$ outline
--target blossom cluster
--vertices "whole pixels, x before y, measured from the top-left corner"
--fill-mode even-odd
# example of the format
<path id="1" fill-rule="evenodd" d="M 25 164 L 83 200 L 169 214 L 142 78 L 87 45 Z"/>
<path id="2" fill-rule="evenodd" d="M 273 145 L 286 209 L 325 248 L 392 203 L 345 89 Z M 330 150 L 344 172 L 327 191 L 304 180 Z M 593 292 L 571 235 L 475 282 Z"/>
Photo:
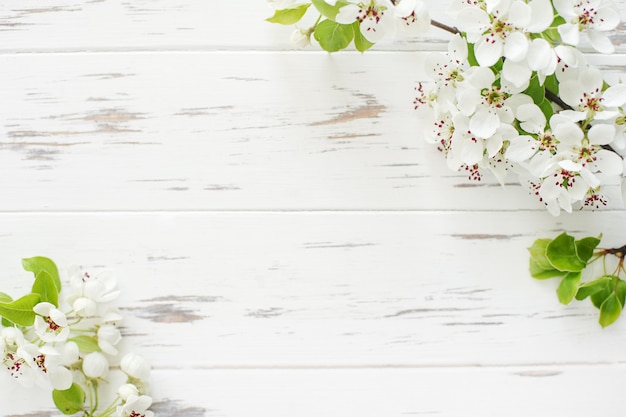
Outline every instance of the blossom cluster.
<path id="1" fill-rule="evenodd" d="M 62 288 L 57 268 L 50 259 L 42 257 L 23 259 L 24 268 L 35 273 L 35 281 L 30 293 L 16 300 L 0 292 L 0 313 L 2 320 L 0 331 L 0 356 L 2 363 L 0 371 L 25 387 L 39 386 L 52 389 L 52 397 L 57 408 L 65 414 L 83 413 L 85 417 L 153 417 L 154 413 L 148 409 L 153 401 L 147 394 L 150 366 L 143 357 L 133 353 L 122 354 L 120 346 L 122 336 L 118 326 L 122 317 L 114 302 L 119 294 L 114 276 L 106 271 L 94 274 L 75 267 L 69 270 L 69 287 Z M 124 378 L 112 402 L 99 408 L 98 398 L 101 389 L 108 385 L 109 378 L 118 366 Z"/>
<path id="2" fill-rule="evenodd" d="M 276 11 L 274 16 L 268 20 L 275 23 L 286 24 L 293 24 L 299 22 L 311 5 L 320 13 L 320 18 L 310 27 L 297 27 L 292 34 L 291 40 L 294 45 L 301 48 L 311 45 L 311 35 L 328 51 L 334 51 L 345 48 L 353 39 L 357 50 L 364 51 L 386 36 L 394 35 L 413 36 L 426 32 L 430 25 L 429 11 L 422 0 L 378 0 L 360 1 L 338 0 L 268 0 L 269 5 Z"/>
<path id="3" fill-rule="evenodd" d="M 434 127 L 427 136 L 445 155 L 450 168 L 467 170 L 471 179 L 479 180 L 485 170 L 492 172 L 501 183 L 510 172 L 539 199 L 553 215 L 579 207 L 601 208 L 607 204 L 605 186 L 620 184 L 624 169 L 625 138 L 624 109 L 626 102 L 626 85 L 619 83 L 609 87 L 600 70 L 588 63 L 578 46 L 581 37 L 587 37 L 590 44 L 600 52 L 612 52 L 612 45 L 605 33 L 619 25 L 619 15 L 606 0 L 528 0 L 501 0 L 497 1 L 457 1 L 453 10 L 458 31 L 449 43 L 448 52 L 430 55 L 426 66 L 434 82 L 430 91 L 419 86 L 416 107 L 427 107 Z"/>
<path id="4" fill-rule="evenodd" d="M 418 35 L 430 25 L 446 30 L 452 34 L 447 53 L 435 53 L 428 57 L 425 64 L 432 81 L 429 89 L 419 83 L 415 105 L 431 124 L 425 136 L 445 154 L 448 166 L 455 170 L 466 170 L 471 180 L 480 180 L 485 172 L 491 172 L 503 185 L 507 175 L 513 175 L 554 215 L 577 208 L 601 208 L 608 204 L 607 186 L 621 186 L 626 152 L 626 86 L 620 82 L 610 86 L 600 70 L 589 63 L 580 48 L 583 40 L 599 53 L 612 53 L 614 48 L 607 34 L 620 24 L 619 13 L 609 0 L 453 0 L 448 14 L 456 26 L 450 26 L 429 19 L 429 13 L 422 0 L 268 0 L 276 11 L 270 22 L 289 24 L 298 22 L 312 4 L 319 13 L 317 22 L 309 29 L 297 29 L 291 39 L 299 46 L 309 45 L 311 33 L 324 49 L 331 52 L 347 47 L 353 39 L 357 50 L 364 51 L 384 36 L 402 29 Z"/>

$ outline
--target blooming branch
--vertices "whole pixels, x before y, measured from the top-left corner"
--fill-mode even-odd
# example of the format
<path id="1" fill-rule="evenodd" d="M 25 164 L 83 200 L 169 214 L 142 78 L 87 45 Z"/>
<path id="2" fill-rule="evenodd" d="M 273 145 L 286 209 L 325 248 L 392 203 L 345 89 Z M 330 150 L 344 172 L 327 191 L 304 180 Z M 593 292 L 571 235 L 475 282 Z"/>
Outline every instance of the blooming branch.
<path id="1" fill-rule="evenodd" d="M 424 33 L 431 25 L 452 34 L 447 53 L 434 53 L 426 59 L 426 69 L 431 79 L 429 88 L 419 83 L 415 104 L 424 119 L 429 120 L 430 127 L 424 136 L 443 153 L 450 169 L 466 171 L 470 180 L 480 181 L 488 171 L 503 185 L 507 176 L 512 175 L 554 215 L 580 208 L 600 208 L 609 204 L 606 189 L 620 184 L 624 173 L 623 156 L 626 152 L 626 85 L 619 83 L 611 86 L 578 48 L 581 39 L 586 38 L 594 49 L 604 54 L 614 51 L 606 32 L 616 28 L 620 21 L 614 6 L 607 0 L 455 0 L 449 10 L 457 25 L 452 26 L 430 19 L 428 10 L 423 0 L 269 0 L 276 13 L 268 21 L 283 24 L 296 24 L 308 12 L 319 14 L 316 23 L 307 29 L 296 29 L 298 46 L 309 45 L 313 36 L 324 50 L 332 52 L 346 48 L 352 43 L 361 53 L 389 34 L 415 35 Z"/>

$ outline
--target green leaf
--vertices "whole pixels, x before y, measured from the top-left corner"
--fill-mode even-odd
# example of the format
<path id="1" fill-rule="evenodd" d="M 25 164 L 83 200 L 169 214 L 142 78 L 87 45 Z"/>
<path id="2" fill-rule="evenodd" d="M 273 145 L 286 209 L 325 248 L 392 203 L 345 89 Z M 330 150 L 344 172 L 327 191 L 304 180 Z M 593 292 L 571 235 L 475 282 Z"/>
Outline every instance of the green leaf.
<path id="1" fill-rule="evenodd" d="M 600 315 L 599 322 L 603 328 L 615 322 L 620 315 L 622 310 L 622 305 L 619 300 L 616 293 L 612 293 L 602 304 L 600 308 Z"/>
<path id="2" fill-rule="evenodd" d="M 589 237 L 581 239 L 575 242 L 576 247 L 576 251 L 579 259 L 586 264 L 593 255 L 595 249 L 600 242 L 601 236 L 597 238 L 593 237 Z"/>
<path id="3" fill-rule="evenodd" d="M 472 66 L 479 66 L 477 59 L 476 59 L 474 50 L 475 48 L 474 44 L 467 42 L 468 52 L 468 63 Z"/>
<path id="4" fill-rule="evenodd" d="M 265 20 L 272 23 L 276 23 L 284 25 L 291 25 L 296 23 L 303 17 L 310 5 L 311 4 L 303 4 L 296 7 L 280 10 L 276 10 L 274 15 L 271 17 Z"/>
<path id="5" fill-rule="evenodd" d="M 348 2 L 344 0 L 338 0 L 334 6 L 329 4 L 324 0 L 312 0 L 312 3 L 319 12 L 324 16 L 329 19 L 334 20 L 340 8 L 348 4 Z"/>
<path id="6" fill-rule="evenodd" d="M 547 246 L 551 241 L 551 239 L 537 239 L 528 250 L 530 253 L 530 261 L 529 268 L 531 276 L 536 279 L 546 279 L 564 275 L 564 272 L 555 269 L 546 256 Z"/>
<path id="7" fill-rule="evenodd" d="M 52 395 L 55 406 L 64 414 L 69 415 L 75 414 L 85 409 L 84 403 L 85 401 L 85 392 L 78 384 L 74 383 L 68 390 L 53 390 Z"/>
<path id="8" fill-rule="evenodd" d="M 314 33 L 314 37 L 320 44 L 323 49 L 329 52 L 335 52 L 345 48 L 350 44 L 354 36 L 354 31 L 352 25 L 346 25 L 337 23 L 331 20 L 322 20 L 316 27 Z"/>
<path id="9" fill-rule="evenodd" d="M 547 76 L 544 82 L 544 87 L 555 95 L 556 95 L 559 90 L 559 83 L 557 78 L 555 74 L 554 74 Z"/>
<path id="10" fill-rule="evenodd" d="M 587 282 L 581 285 L 580 286 L 576 294 L 576 299 L 580 301 L 601 291 L 606 290 L 610 290 L 610 285 L 613 280 L 613 276 L 603 276 L 595 280 Z"/>
<path id="11" fill-rule="evenodd" d="M 611 285 L 613 283 L 609 282 L 609 284 L 597 291 L 590 295 L 590 299 L 596 308 L 601 308 L 601 306 L 604 302 L 613 292 Z"/>
<path id="12" fill-rule="evenodd" d="M 16 324 L 23 326 L 28 326 L 33 325 L 35 317 L 33 307 L 40 302 L 40 298 L 39 294 L 28 294 L 14 301 L 8 302 L 0 302 L 0 316 Z"/>
<path id="13" fill-rule="evenodd" d="M 545 97 L 545 90 L 544 86 L 540 85 L 536 72 L 530 80 L 529 87 L 523 92 L 531 97 L 536 105 L 538 105 L 544 101 Z"/>
<path id="14" fill-rule="evenodd" d="M 360 30 L 360 24 L 357 20 L 352 24 L 354 33 L 354 43 L 357 50 L 361 52 L 364 52 L 373 46 L 374 44 L 366 39 L 363 35 Z"/>
<path id="15" fill-rule="evenodd" d="M 0 293 L 0 302 L 4 303 L 8 303 L 12 301 L 12 296 L 11 298 L 8 294 L 1 292 Z M 2 326 L 7 327 L 12 327 L 13 323 L 8 320 L 2 317 L 1 322 Z"/>
<path id="16" fill-rule="evenodd" d="M 84 335 L 81 335 L 67 340 L 74 342 L 78 345 L 79 350 L 84 353 L 89 353 L 97 351 L 101 351 L 96 338 Z"/>
<path id="17" fill-rule="evenodd" d="M 36 276 L 43 270 L 49 273 L 53 280 L 58 292 L 60 292 L 62 288 L 57 267 L 55 263 L 51 259 L 44 257 L 34 257 L 22 259 L 22 264 L 24 269 L 31 272 Z"/>
<path id="18" fill-rule="evenodd" d="M 56 307 L 58 307 L 58 292 L 54 282 L 52 278 L 48 272 L 43 270 L 38 273 L 32 288 L 31 292 L 40 295 L 40 302 L 48 302 L 52 304 Z"/>
<path id="19" fill-rule="evenodd" d="M 586 267 L 586 262 L 583 262 L 578 256 L 574 237 L 568 235 L 564 232 L 558 236 L 547 245 L 546 252 L 547 258 L 553 267 L 561 271 L 574 272 L 578 272 Z"/>
<path id="20" fill-rule="evenodd" d="M 578 290 L 581 277 L 582 274 L 579 272 L 571 272 L 566 275 L 561 282 L 556 290 L 559 301 L 563 304 L 569 304 L 574 298 Z"/>
<path id="21" fill-rule="evenodd" d="M 626 299 L 626 281 L 625 281 L 621 279 L 617 278 L 617 285 L 615 285 L 614 290 L 622 306 L 624 306 Z"/>

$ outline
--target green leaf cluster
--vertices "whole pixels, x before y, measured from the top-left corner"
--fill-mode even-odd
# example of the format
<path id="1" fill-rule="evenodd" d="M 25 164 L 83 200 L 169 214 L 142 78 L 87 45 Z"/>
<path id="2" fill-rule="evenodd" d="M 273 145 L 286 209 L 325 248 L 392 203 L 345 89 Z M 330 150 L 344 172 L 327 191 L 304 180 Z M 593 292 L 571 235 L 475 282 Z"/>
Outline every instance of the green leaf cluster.
<path id="1" fill-rule="evenodd" d="M 589 297 L 595 307 L 600 310 L 599 324 L 605 327 L 615 322 L 620 315 L 626 298 L 626 281 L 622 280 L 618 275 L 622 266 L 621 261 L 616 274 L 605 274 L 596 279 L 586 282 L 581 282 L 583 270 L 594 260 L 612 253 L 611 251 L 596 251 L 602 237 L 588 237 L 578 240 L 564 232 L 553 239 L 537 239 L 529 249 L 530 255 L 529 269 L 531 276 L 537 279 L 544 279 L 560 277 L 561 281 L 556 290 L 559 301 L 563 304 L 568 304 L 575 299 L 580 301 Z"/>
<path id="2" fill-rule="evenodd" d="M 3 326 L 10 326 L 14 325 L 23 326 L 29 326 L 33 325 L 36 315 L 32 309 L 40 302 L 48 302 L 58 307 L 58 295 L 61 289 L 61 282 L 59 276 L 58 270 L 54 262 L 48 258 L 42 257 L 25 258 L 22 261 L 23 268 L 27 271 L 33 272 L 35 279 L 30 292 L 14 301 L 8 294 L 0 293 L 0 314 Z"/>
<path id="3" fill-rule="evenodd" d="M 335 52 L 347 48 L 353 41 L 355 47 L 358 51 L 363 52 L 371 48 L 374 44 L 366 39 L 362 34 L 360 30 L 360 23 L 357 21 L 351 24 L 342 24 L 335 21 L 336 17 L 339 12 L 340 8 L 350 4 L 347 0 L 339 0 L 333 5 L 328 4 L 325 0 L 311 0 L 311 3 L 300 4 L 290 8 L 275 11 L 273 16 L 266 19 L 266 21 L 283 25 L 291 25 L 295 24 L 301 20 L 312 5 L 319 14 L 317 22 L 310 28 L 308 33 L 312 33 L 314 38 L 326 52 Z"/>

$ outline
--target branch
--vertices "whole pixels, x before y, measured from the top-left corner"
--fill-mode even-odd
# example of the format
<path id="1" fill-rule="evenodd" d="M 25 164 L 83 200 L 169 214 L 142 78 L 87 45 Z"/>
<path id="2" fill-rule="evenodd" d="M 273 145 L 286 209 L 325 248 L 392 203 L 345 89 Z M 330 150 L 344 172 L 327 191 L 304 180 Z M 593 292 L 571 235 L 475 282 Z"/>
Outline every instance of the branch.
<path id="1" fill-rule="evenodd" d="M 437 21 L 431 19 L 430 23 L 431 25 L 446 31 L 453 34 L 461 34 L 461 31 L 456 28 L 457 27 L 452 27 Z"/>

